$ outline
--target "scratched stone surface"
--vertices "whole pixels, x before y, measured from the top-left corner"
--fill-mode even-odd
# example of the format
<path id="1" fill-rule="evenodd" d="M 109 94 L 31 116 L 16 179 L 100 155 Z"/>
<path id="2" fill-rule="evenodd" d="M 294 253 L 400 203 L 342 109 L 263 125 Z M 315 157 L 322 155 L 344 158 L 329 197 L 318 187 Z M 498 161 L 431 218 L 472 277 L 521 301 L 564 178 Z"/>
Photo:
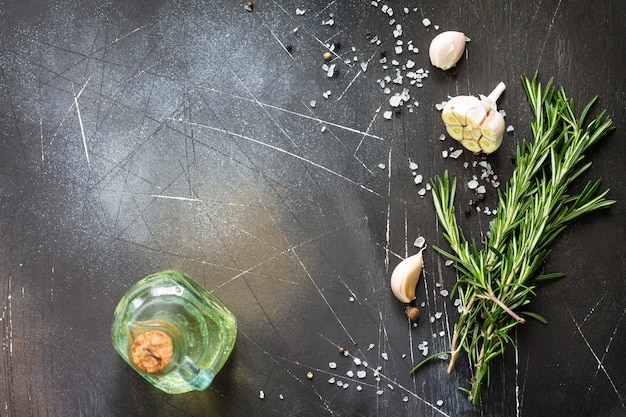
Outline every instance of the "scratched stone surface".
<path id="1" fill-rule="evenodd" d="M 626 3 L 620 0 L 444 1 L 255 1 L 251 12 L 242 1 L 159 0 L 155 1 L 0 0 L 0 358 L 0 416 L 626 416 L 626 254 L 623 244 L 626 227 L 626 97 L 625 88 Z M 451 293 L 457 274 L 432 247 L 447 247 L 434 212 L 428 180 L 448 169 L 459 181 L 456 204 L 465 234 L 477 240 L 488 231 L 500 190 L 513 171 L 511 158 L 520 140 L 531 137 L 531 115 L 519 78 L 537 72 L 543 82 L 552 77 L 579 103 L 600 95 L 597 109 L 607 108 L 618 130 L 589 154 L 594 164 L 585 179 L 602 177 L 617 205 L 573 224 L 556 242 L 543 271 L 567 273 L 565 278 L 539 288 L 530 308 L 548 318 L 547 326 L 531 320 L 511 333 L 515 342 L 492 366 L 490 384 L 475 407 L 459 387 L 467 387 L 473 371 L 463 357 L 450 375 L 445 360 L 436 359 L 413 375 L 408 371 L 428 354 L 448 350 L 458 313 Z M 110 345 L 112 312 L 123 294 L 137 279 L 166 268 L 182 268 L 226 304 L 238 318 L 238 340 L 233 354 L 208 391 L 171 396 L 154 389 L 123 362 Z M 506 133 L 503 146 L 494 154 L 444 156 L 462 148 L 445 134 L 436 105 L 458 94 L 487 94 L 501 80 L 508 88 L 498 102 L 512 131 Z M 419 236 L 425 238 L 424 267 L 415 302 L 423 311 L 415 327 L 389 289 L 389 276 L 398 262 L 420 250 L 413 244 Z M 462 30 L 472 39 L 456 69 L 444 73 L 428 63 L 429 40 L 443 30 Z M 461 213 L 477 195 L 465 185 L 476 175 L 487 194 L 467 217 Z M 405 93 L 400 113 L 390 105 L 390 97 Z M 485 179 L 479 162 L 488 162 L 494 173 Z M 329 63 L 321 56 L 338 40 Z"/>

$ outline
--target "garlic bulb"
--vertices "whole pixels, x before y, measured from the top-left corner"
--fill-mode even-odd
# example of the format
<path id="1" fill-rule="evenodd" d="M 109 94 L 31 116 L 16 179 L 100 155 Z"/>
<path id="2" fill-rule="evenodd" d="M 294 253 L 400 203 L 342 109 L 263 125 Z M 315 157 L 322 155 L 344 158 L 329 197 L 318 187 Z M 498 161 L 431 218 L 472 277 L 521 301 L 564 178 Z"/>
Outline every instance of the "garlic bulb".
<path id="1" fill-rule="evenodd" d="M 449 100 L 444 107 L 441 116 L 449 135 L 458 141 L 467 149 L 476 153 L 482 151 L 486 153 L 492 153 L 500 147 L 505 129 L 504 117 L 497 110 L 496 101 L 505 89 L 505 84 L 501 82 L 488 97 L 481 95 L 479 99 L 473 96 L 458 96 Z"/>
<path id="2" fill-rule="evenodd" d="M 432 40 L 429 49 L 429 54 L 432 65 L 443 70 L 447 70 L 455 66 L 463 54 L 466 43 L 470 39 L 466 37 L 464 33 L 456 31 L 447 31 L 439 34 Z"/>
<path id="3" fill-rule="evenodd" d="M 422 250 L 415 255 L 406 258 L 398 264 L 392 273 L 390 282 L 392 291 L 396 298 L 401 302 L 408 303 L 416 298 L 415 290 L 421 274 L 423 263 Z"/>

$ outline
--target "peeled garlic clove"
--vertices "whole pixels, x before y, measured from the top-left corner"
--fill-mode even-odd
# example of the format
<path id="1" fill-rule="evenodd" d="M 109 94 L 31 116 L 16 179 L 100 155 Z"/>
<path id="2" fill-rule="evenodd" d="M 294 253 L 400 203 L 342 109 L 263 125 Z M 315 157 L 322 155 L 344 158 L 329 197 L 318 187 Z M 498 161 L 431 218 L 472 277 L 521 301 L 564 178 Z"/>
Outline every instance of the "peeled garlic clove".
<path id="1" fill-rule="evenodd" d="M 456 31 L 447 31 L 439 34 L 432 40 L 429 49 L 429 54 L 432 65 L 443 70 L 447 70 L 455 66 L 463 54 L 466 43 L 469 40 L 464 33 Z"/>
<path id="2" fill-rule="evenodd" d="M 482 124 L 481 127 L 482 136 L 478 141 L 481 149 L 486 153 L 491 153 L 499 148 L 502 142 L 505 129 L 505 122 L 503 117 L 498 111 L 492 111 Z"/>
<path id="3" fill-rule="evenodd" d="M 392 291 L 396 298 L 403 303 L 408 303 L 416 298 L 415 291 L 422 271 L 423 263 L 422 250 L 416 254 L 406 258 L 398 264 L 392 273 L 390 282 Z"/>

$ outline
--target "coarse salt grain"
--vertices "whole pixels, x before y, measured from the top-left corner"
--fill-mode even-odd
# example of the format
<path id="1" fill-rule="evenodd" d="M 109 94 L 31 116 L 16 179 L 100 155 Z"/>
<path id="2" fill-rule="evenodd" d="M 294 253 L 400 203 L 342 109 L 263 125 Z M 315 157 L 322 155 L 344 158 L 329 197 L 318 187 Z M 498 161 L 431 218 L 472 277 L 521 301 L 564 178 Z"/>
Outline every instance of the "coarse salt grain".
<path id="1" fill-rule="evenodd" d="M 425 243 L 425 239 L 423 236 L 419 236 L 414 242 L 414 246 L 420 248 L 422 248 L 423 247 Z"/>
<path id="2" fill-rule="evenodd" d="M 393 115 L 392 111 L 385 111 L 383 115 L 384 118 L 388 120 L 390 120 L 392 117 L 392 113 Z"/>
<path id="3" fill-rule="evenodd" d="M 422 24 L 426 27 L 430 26 L 431 24 L 431 23 L 430 19 L 426 18 L 425 18 L 422 20 Z"/>
<path id="4" fill-rule="evenodd" d="M 423 176 L 420 174 L 419 174 L 415 176 L 414 181 L 415 184 L 421 184 L 423 181 Z"/>
<path id="5" fill-rule="evenodd" d="M 366 371 L 362 370 L 358 371 L 357 372 L 357 378 L 362 379 L 364 379 L 365 378 L 367 374 Z"/>
<path id="6" fill-rule="evenodd" d="M 329 362 L 328 366 L 329 366 L 330 369 L 335 369 L 337 368 L 337 364 L 334 362 Z"/>

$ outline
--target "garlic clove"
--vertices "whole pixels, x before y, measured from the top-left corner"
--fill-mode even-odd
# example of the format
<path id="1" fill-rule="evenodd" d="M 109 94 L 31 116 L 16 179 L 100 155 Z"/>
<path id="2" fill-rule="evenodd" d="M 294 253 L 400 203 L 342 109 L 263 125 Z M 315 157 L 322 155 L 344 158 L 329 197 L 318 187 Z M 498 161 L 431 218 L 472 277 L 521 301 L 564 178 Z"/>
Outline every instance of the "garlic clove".
<path id="1" fill-rule="evenodd" d="M 405 259 L 398 264 L 392 273 L 390 282 L 392 291 L 396 298 L 401 302 L 408 303 L 416 298 L 416 287 L 420 277 L 423 266 L 422 249 L 420 252 Z"/>
<path id="2" fill-rule="evenodd" d="M 447 70 L 455 66 L 463 54 L 466 44 L 469 40 L 464 33 L 456 31 L 445 31 L 433 38 L 429 47 L 429 54 L 432 65 L 443 70 Z"/>

